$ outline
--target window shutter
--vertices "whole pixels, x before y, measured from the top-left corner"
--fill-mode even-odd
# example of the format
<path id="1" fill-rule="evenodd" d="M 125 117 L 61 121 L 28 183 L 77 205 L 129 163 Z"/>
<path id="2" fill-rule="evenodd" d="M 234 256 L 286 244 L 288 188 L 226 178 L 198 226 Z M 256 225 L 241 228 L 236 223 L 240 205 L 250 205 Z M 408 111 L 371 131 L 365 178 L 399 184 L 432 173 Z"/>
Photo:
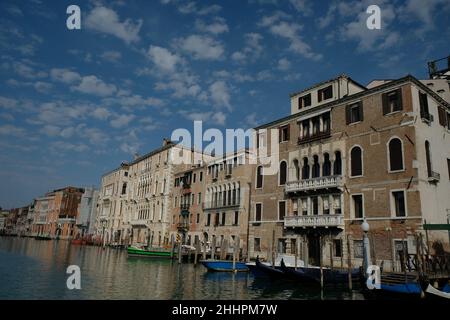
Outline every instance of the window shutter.
<path id="1" fill-rule="evenodd" d="M 260 143 L 260 134 L 257 133 L 256 137 L 256 141 L 257 149 L 259 149 Z"/>
<path id="2" fill-rule="evenodd" d="M 445 126 L 446 126 L 446 114 L 445 109 L 439 106 L 438 107 L 439 123 L 440 125 Z"/>
<path id="3" fill-rule="evenodd" d="M 402 89 L 400 88 L 398 89 L 397 90 L 397 100 L 399 108 L 399 110 L 403 110 L 402 99 Z"/>
<path id="4" fill-rule="evenodd" d="M 346 105 L 345 114 L 346 112 L 346 123 L 347 125 L 351 123 L 351 118 L 350 109 L 351 111 L 350 105 Z"/>
<path id="5" fill-rule="evenodd" d="M 385 94 L 382 94 L 382 103 L 383 115 L 385 115 L 389 113 L 389 111 L 388 98 L 387 93 L 383 93 Z"/>
<path id="6" fill-rule="evenodd" d="M 287 127 L 287 133 L 286 140 L 288 140 L 289 142 L 290 138 L 290 124 L 288 124 Z"/>
<path id="7" fill-rule="evenodd" d="M 322 97 L 321 90 L 318 90 L 318 102 L 321 102 L 322 101 Z"/>
<path id="8" fill-rule="evenodd" d="M 361 100 L 359 103 L 359 120 L 361 121 L 365 120 L 363 118 L 363 105 Z"/>
<path id="9" fill-rule="evenodd" d="M 282 128 L 279 128 L 279 143 L 283 142 L 282 141 Z"/>

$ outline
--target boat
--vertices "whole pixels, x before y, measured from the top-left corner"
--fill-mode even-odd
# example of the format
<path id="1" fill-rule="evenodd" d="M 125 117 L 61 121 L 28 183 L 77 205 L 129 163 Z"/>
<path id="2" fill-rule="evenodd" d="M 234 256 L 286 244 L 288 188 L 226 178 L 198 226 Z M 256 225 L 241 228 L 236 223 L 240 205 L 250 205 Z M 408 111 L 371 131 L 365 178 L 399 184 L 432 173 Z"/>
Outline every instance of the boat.
<path id="1" fill-rule="evenodd" d="M 285 276 L 284 272 L 281 270 L 276 268 L 260 262 L 258 255 L 255 262 L 256 271 L 265 275 L 269 277 L 269 278 L 278 279 L 284 278 Z"/>
<path id="2" fill-rule="evenodd" d="M 159 258 L 165 258 L 169 259 L 172 258 L 172 251 L 161 248 L 156 248 L 146 249 L 140 248 L 133 246 L 129 246 L 127 249 L 128 256 L 138 257 Z"/>
<path id="3" fill-rule="evenodd" d="M 236 261 L 234 267 L 233 266 L 233 261 L 227 260 L 202 260 L 199 262 L 209 270 L 207 271 L 214 271 L 231 272 L 235 271 L 240 272 L 245 272 L 249 270 L 247 266 L 244 262 Z"/>
<path id="4" fill-rule="evenodd" d="M 38 235 L 33 238 L 36 240 L 51 240 L 51 237 L 49 236 L 42 235 Z"/>
<path id="5" fill-rule="evenodd" d="M 297 280 L 301 282 L 310 283 L 320 283 L 320 278 L 318 279 L 310 274 L 306 272 L 301 268 L 296 269 L 290 268 L 285 265 L 284 260 L 281 260 L 281 264 L 280 268 L 288 278 L 290 278 L 293 280 Z"/>
<path id="6" fill-rule="evenodd" d="M 71 239 L 71 244 L 76 245 L 81 245 L 82 243 L 82 239 L 73 239 L 72 241 Z"/>

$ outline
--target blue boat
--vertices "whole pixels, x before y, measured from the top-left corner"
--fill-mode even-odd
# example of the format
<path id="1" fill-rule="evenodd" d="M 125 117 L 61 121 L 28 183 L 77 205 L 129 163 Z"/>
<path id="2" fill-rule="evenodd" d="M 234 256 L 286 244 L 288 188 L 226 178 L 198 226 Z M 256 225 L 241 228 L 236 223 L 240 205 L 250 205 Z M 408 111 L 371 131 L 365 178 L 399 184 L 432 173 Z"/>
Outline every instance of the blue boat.
<path id="1" fill-rule="evenodd" d="M 210 271 L 231 272 L 235 271 L 240 272 L 245 272 L 249 270 L 245 263 L 243 262 L 236 261 L 233 269 L 233 261 L 225 260 L 201 260 L 200 263 L 201 263 Z"/>

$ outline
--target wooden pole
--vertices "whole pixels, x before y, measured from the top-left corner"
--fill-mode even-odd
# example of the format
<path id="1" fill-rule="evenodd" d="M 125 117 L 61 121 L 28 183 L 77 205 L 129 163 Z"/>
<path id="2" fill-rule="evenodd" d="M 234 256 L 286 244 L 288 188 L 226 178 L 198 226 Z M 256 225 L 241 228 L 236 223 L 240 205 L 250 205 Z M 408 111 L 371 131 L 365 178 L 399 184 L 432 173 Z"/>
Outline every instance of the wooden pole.
<path id="1" fill-rule="evenodd" d="M 240 238 L 238 235 L 235 240 L 233 251 L 233 271 L 236 272 L 236 260 L 239 258 L 235 255 L 239 255 L 240 243 Z"/>
<path id="2" fill-rule="evenodd" d="M 205 237 L 203 245 L 203 260 L 206 260 L 207 242 Z"/>
<path id="3" fill-rule="evenodd" d="M 196 266 L 198 261 L 198 255 L 199 255 L 201 250 L 200 247 L 200 243 L 198 242 L 196 242 L 195 247 L 196 247 L 194 259 L 194 266 Z"/>
<path id="4" fill-rule="evenodd" d="M 171 259 L 173 259 L 174 255 L 175 245 L 174 240 L 174 236 L 172 233 L 171 238 Z"/>
<path id="5" fill-rule="evenodd" d="M 370 245 L 372 260 L 372 265 L 376 265 L 377 264 L 376 261 L 375 243 L 374 239 L 374 235 L 370 235 Z"/>
<path id="6" fill-rule="evenodd" d="M 329 250 L 330 256 L 330 267 L 332 271 L 333 269 L 333 245 L 333 241 L 331 237 L 331 234 L 330 237 L 330 246 Z"/>
<path id="7" fill-rule="evenodd" d="M 340 259 L 341 265 L 340 267 L 342 271 L 344 268 L 344 261 L 343 248 L 344 250 L 343 245 L 343 241 L 342 239 L 338 240 L 340 241 L 340 247 L 341 249 L 340 256 L 341 254 Z"/>
<path id="8" fill-rule="evenodd" d="M 182 240 L 180 240 L 180 242 L 178 244 L 178 263 L 181 264 L 182 262 Z"/>
<path id="9" fill-rule="evenodd" d="M 275 247 L 275 229 L 273 229 L 272 238 L 272 244 L 271 248 L 272 258 L 272 267 L 276 266 L 275 265 L 275 249 L 274 251 Z"/>
<path id="10" fill-rule="evenodd" d="M 320 255 L 319 253 L 320 271 L 320 281 L 321 287 L 322 289 L 324 285 L 323 270 L 323 237 L 321 236 L 319 236 L 319 247 Z"/>
<path id="11" fill-rule="evenodd" d="M 347 249 L 348 267 L 348 278 L 349 290 L 352 290 L 352 275 L 351 268 L 352 270 L 351 252 L 350 237 L 351 236 L 347 235 Z"/>
<path id="12" fill-rule="evenodd" d="M 211 259 L 214 260 L 215 260 L 216 243 L 216 237 L 213 237 L 212 245 L 211 250 Z"/>
<path id="13" fill-rule="evenodd" d="M 298 262 L 298 245 L 297 241 L 299 240 L 296 241 L 295 254 L 295 270 L 297 270 Z"/>

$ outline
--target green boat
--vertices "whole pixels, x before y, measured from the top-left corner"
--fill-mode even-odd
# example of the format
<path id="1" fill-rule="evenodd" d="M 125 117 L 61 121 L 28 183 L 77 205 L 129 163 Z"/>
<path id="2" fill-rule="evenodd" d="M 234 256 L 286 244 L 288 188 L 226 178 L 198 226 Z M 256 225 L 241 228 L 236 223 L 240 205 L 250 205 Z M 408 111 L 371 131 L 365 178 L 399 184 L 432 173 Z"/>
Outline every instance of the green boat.
<path id="1" fill-rule="evenodd" d="M 131 246 L 130 245 L 127 249 L 127 251 L 129 256 L 138 257 L 159 258 L 164 258 L 169 259 L 172 257 L 171 252 L 172 251 L 161 248 L 158 248 L 144 249 Z"/>

